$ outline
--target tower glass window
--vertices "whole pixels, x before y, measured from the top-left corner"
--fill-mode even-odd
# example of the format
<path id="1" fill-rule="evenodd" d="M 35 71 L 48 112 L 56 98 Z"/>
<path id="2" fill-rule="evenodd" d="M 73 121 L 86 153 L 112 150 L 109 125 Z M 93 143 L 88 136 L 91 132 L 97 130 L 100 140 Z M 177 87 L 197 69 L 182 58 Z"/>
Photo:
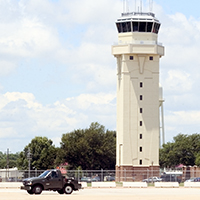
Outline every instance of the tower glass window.
<path id="1" fill-rule="evenodd" d="M 160 26 L 160 24 L 156 23 L 154 25 L 153 32 L 157 34 L 158 34 Z"/>
<path id="2" fill-rule="evenodd" d="M 140 108 L 140 113 L 143 113 L 143 108 Z"/>
<path id="3" fill-rule="evenodd" d="M 127 22 L 123 22 L 122 25 L 122 32 L 128 32 Z"/>
<path id="4" fill-rule="evenodd" d="M 140 159 L 139 164 L 142 165 L 142 160 L 141 161 Z"/>
<path id="5" fill-rule="evenodd" d="M 152 32 L 152 30 L 153 22 L 147 22 L 147 32 Z"/>
<path id="6" fill-rule="evenodd" d="M 122 28 L 121 23 L 116 23 L 117 28 L 119 33 L 123 32 L 122 31 Z"/>
<path id="7" fill-rule="evenodd" d="M 140 86 L 142 89 L 143 85 L 143 82 L 140 82 Z"/>
<path id="8" fill-rule="evenodd" d="M 142 152 L 142 147 L 140 147 L 140 152 Z"/>
<path id="9" fill-rule="evenodd" d="M 132 22 L 133 32 L 138 32 L 138 27 L 139 23 L 137 22 Z"/>
<path id="10" fill-rule="evenodd" d="M 127 32 L 131 32 L 131 22 L 126 22 Z"/>
<path id="11" fill-rule="evenodd" d="M 131 22 L 122 22 L 120 23 L 116 23 L 117 28 L 119 33 L 127 32 L 131 32 Z"/>
<path id="12" fill-rule="evenodd" d="M 140 139 L 142 139 L 142 134 L 140 134 Z"/>
<path id="13" fill-rule="evenodd" d="M 116 22 L 117 28 L 119 33 L 132 32 L 146 32 L 150 33 L 151 32 L 157 34 L 158 34 L 160 28 L 160 24 L 157 20 L 151 19 L 137 19 L 137 20 L 131 17 L 126 17 L 128 18 L 119 19 L 117 23 Z M 137 21 L 132 21 L 132 20 L 136 20 Z M 153 15 L 152 15 L 153 17 L 155 16 Z"/>
<path id="14" fill-rule="evenodd" d="M 139 32 L 145 32 L 146 30 L 146 22 L 140 22 L 139 25 Z"/>
<path id="15" fill-rule="evenodd" d="M 140 96 L 140 100 L 143 100 L 143 96 L 141 94 Z"/>
<path id="16" fill-rule="evenodd" d="M 134 60 L 134 57 L 132 56 L 130 56 L 130 60 Z"/>
<path id="17" fill-rule="evenodd" d="M 142 126 L 142 121 L 140 121 L 140 126 Z"/>
<path id="18" fill-rule="evenodd" d="M 149 59 L 150 60 L 152 61 L 153 60 L 153 56 L 150 56 Z"/>

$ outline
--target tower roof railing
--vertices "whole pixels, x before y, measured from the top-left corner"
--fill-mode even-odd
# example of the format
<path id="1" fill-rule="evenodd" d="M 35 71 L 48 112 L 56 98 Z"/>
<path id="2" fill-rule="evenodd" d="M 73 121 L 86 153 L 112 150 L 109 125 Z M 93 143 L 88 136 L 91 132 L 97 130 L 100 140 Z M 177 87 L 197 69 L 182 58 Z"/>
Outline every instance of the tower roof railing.
<path id="1" fill-rule="evenodd" d="M 113 46 L 114 44 L 114 46 L 117 45 L 124 45 L 133 44 L 134 46 L 134 44 L 138 45 L 136 44 L 145 45 L 156 45 L 163 46 L 163 44 L 159 42 L 155 41 L 150 41 L 148 40 L 144 41 L 146 40 L 141 41 L 143 40 L 139 41 L 130 41 L 132 42 L 128 41 L 122 42 L 124 41 L 114 42 Z"/>
<path id="2" fill-rule="evenodd" d="M 137 15 L 144 16 L 150 16 L 155 17 L 155 14 L 151 12 L 128 12 L 126 13 L 122 13 L 122 17 L 130 16 L 134 16 L 132 15 L 137 16 Z"/>

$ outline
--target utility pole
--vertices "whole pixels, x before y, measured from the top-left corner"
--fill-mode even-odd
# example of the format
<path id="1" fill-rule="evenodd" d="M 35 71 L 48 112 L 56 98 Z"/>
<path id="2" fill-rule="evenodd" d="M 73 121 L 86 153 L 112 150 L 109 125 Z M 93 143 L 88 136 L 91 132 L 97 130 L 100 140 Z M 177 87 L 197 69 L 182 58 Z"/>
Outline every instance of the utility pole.
<path id="1" fill-rule="evenodd" d="M 9 147 L 7 150 L 7 160 L 6 171 L 6 175 L 8 181 L 9 178 Z"/>
<path id="2" fill-rule="evenodd" d="M 30 179 L 30 166 L 31 162 L 30 164 L 31 160 L 32 154 L 31 155 L 30 148 L 28 148 L 28 152 L 27 156 L 28 162 L 28 170 L 29 168 L 28 172 L 28 176 Z"/>

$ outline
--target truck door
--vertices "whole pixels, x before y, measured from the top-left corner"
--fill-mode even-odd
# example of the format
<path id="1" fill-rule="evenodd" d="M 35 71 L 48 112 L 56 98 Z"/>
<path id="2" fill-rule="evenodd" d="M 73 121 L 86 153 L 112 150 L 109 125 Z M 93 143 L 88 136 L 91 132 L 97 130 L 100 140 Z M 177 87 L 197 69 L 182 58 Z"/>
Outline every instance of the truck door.
<path id="1" fill-rule="evenodd" d="M 56 170 L 55 171 L 51 171 L 51 172 L 47 178 L 46 183 L 46 188 L 51 189 L 61 189 L 62 187 L 62 176 L 61 178 Z"/>

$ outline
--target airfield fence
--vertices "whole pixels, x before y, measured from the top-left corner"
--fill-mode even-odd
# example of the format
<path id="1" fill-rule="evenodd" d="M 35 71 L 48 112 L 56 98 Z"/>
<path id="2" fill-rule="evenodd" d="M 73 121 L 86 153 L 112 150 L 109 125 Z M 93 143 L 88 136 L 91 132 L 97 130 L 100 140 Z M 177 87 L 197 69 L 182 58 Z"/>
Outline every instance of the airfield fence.
<path id="1" fill-rule="evenodd" d="M 114 181 L 118 182 L 139 181 L 153 182 L 157 180 L 152 178 L 154 177 L 162 177 L 163 175 L 163 170 L 140 170 L 136 171 L 130 170 L 117 171 L 113 170 L 106 170 L 100 169 L 102 170 L 65 170 L 65 174 L 64 175 L 68 177 L 73 177 L 78 180 L 81 181 L 87 182 L 100 181 Z M 16 170 L 8 169 L 10 170 L 3 169 L 5 170 L 0 170 L 0 182 L 19 182 L 26 178 L 39 176 L 40 174 L 44 172 L 44 170 L 36 170 L 38 169 L 32 170 Z M 182 181 L 182 182 L 193 177 L 197 177 L 198 175 L 200 178 L 200 171 L 193 173 L 190 171 L 186 171 L 183 173 L 184 172 L 180 170 L 178 171 L 172 171 L 169 173 L 167 181 Z M 183 178 L 182 174 L 184 174 Z"/>

